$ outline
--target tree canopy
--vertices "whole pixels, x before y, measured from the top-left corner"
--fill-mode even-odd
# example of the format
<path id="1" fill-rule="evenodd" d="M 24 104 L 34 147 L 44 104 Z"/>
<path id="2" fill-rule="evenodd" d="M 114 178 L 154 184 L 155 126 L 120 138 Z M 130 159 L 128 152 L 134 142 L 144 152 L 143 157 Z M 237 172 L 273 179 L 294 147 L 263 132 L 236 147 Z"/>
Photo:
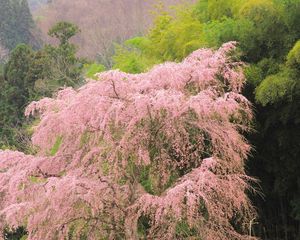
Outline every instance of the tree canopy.
<path id="1" fill-rule="evenodd" d="M 0 151 L 0 188 L 3 195 L 0 202 L 2 219 L 0 226 L 27 227 L 28 239 L 53 239 L 53 237 L 75 239 L 82 237 L 90 239 L 135 239 L 139 238 L 162 239 L 174 239 L 192 237 L 220 240 L 245 239 L 256 239 L 248 235 L 249 221 L 254 215 L 254 211 L 245 193 L 252 179 L 244 174 L 244 161 L 251 148 L 240 132 L 249 130 L 252 117 L 251 104 L 240 93 L 244 83 L 244 78 L 241 69 L 242 63 L 234 60 L 230 56 L 235 44 L 231 42 L 223 45 L 217 52 L 207 49 L 195 51 L 181 63 L 167 63 L 156 66 L 149 73 L 133 75 L 117 71 L 109 71 L 98 75 L 99 81 L 92 81 L 77 90 L 67 88 L 59 92 L 55 98 L 44 98 L 37 102 L 33 102 L 26 108 L 26 115 L 36 115 L 40 117 L 40 122 L 35 128 L 32 140 L 34 145 L 39 146 L 38 155 L 34 156 L 12 151 Z"/>

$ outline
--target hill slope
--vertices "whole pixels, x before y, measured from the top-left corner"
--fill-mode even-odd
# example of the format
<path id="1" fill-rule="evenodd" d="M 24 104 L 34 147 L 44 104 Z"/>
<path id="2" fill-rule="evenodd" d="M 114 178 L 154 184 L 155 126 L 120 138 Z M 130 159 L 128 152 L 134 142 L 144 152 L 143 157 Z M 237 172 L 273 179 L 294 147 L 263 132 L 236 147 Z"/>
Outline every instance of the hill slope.
<path id="1" fill-rule="evenodd" d="M 50 0 L 28 0 L 28 3 L 31 10 L 33 12 L 37 10 L 42 7 L 43 7 L 44 3 L 45 5 L 46 3 L 52 1 Z"/>
<path id="2" fill-rule="evenodd" d="M 112 42 L 122 42 L 127 39 L 136 35 L 143 33 L 151 23 L 153 18 L 150 11 L 154 9 L 155 0 L 101 0 L 97 1 L 91 0 L 53 0 L 48 5 L 35 13 L 35 18 L 39 27 L 43 34 L 45 42 L 53 42 L 47 35 L 48 30 L 55 22 L 63 20 L 72 22 L 80 26 L 81 32 L 73 41 L 80 47 L 79 54 L 83 56 L 95 58 L 96 57 L 103 59 L 104 63 L 107 56 L 111 56 L 112 52 Z M 185 2 L 190 3 L 194 0 L 181 1 L 183 0 L 163 0 L 163 4 L 167 6 Z"/>

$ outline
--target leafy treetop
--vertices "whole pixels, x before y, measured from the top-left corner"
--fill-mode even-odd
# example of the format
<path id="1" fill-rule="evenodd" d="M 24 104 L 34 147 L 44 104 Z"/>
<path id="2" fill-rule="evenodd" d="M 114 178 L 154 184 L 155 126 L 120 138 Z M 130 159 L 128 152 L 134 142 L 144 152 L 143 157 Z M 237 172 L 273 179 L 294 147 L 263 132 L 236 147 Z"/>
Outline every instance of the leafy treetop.
<path id="1" fill-rule="evenodd" d="M 52 27 L 48 32 L 49 36 L 55 37 L 60 40 L 60 45 L 64 45 L 68 43 L 69 39 L 74 36 L 80 31 L 78 27 L 78 26 L 75 25 L 71 23 L 62 21 L 63 22 L 59 22 Z"/>

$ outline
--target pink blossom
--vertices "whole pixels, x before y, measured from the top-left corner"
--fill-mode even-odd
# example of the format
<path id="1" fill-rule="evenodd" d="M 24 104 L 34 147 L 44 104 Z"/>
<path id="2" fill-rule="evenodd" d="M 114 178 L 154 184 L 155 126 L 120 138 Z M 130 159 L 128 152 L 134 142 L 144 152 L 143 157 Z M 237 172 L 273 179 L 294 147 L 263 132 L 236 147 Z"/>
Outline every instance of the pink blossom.
<path id="1" fill-rule="evenodd" d="M 179 223 L 183 221 L 200 237 L 209 240 L 253 239 L 248 235 L 249 219 L 255 214 L 245 193 L 252 179 L 245 175 L 244 166 L 250 147 L 240 132 L 249 130 L 252 117 L 251 104 L 240 93 L 245 80 L 241 71 L 242 63 L 233 61 L 230 57 L 230 52 L 234 50 L 235 42 L 225 44 L 217 51 L 206 49 L 197 50 L 180 63 L 166 63 L 156 66 L 147 73 L 137 74 L 128 74 L 115 70 L 98 74 L 99 81 L 91 81 L 77 90 L 69 88 L 59 91 L 55 98 L 46 98 L 30 104 L 26 110 L 26 115 L 33 115 L 40 118 L 32 138 L 32 143 L 38 147 L 39 151 L 36 157 L 13 151 L 0 151 L 0 229 L 7 225 L 12 227 L 25 226 L 29 233 L 28 240 L 50 239 L 65 239 L 72 231 L 74 239 L 79 239 L 80 234 L 88 233 L 88 239 L 138 239 L 138 222 L 141 217 L 145 216 L 150 219 L 146 239 L 178 239 L 176 229 Z M 239 224 L 240 233 L 235 230 L 234 224 Z M 233 223 L 238 216 L 239 222 Z"/>

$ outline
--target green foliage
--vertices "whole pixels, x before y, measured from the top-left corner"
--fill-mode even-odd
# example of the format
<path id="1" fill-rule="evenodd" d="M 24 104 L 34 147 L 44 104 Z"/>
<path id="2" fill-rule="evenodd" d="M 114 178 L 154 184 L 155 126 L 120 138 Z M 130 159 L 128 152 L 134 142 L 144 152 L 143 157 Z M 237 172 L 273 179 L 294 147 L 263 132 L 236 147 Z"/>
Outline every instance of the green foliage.
<path id="1" fill-rule="evenodd" d="M 201 236 L 197 236 L 197 230 L 190 226 L 189 225 L 186 220 L 182 220 L 178 222 L 176 226 L 176 235 L 177 239 L 186 239 L 190 237 L 195 237 L 195 239 L 200 240 L 202 240 L 202 238 Z"/>
<path id="2" fill-rule="evenodd" d="M 261 69 L 263 74 L 263 78 L 267 77 L 266 76 L 275 74 L 281 71 L 280 66 L 280 62 L 277 60 L 273 58 L 265 58 L 261 60 L 257 63 L 257 66 Z"/>
<path id="3" fill-rule="evenodd" d="M 196 5 L 195 6 L 195 11 L 197 15 L 199 20 L 202 22 L 207 22 L 216 20 L 220 20 L 225 17 L 232 18 L 234 17 L 239 10 L 240 6 L 247 2 L 246 0 L 205 0 L 201 1 L 198 1 Z"/>
<path id="4" fill-rule="evenodd" d="M 287 26 L 284 21 L 283 13 L 279 7 L 273 1 L 267 0 L 251 0 L 242 5 L 237 16 L 242 19 L 244 18 L 251 21 L 253 23 L 254 27 L 250 41 L 253 47 L 246 52 L 250 61 L 256 61 L 261 59 L 264 57 L 279 57 L 286 53 L 288 43 L 286 38 L 286 34 L 288 30 Z M 244 44 L 247 46 L 247 43 Z"/>
<path id="5" fill-rule="evenodd" d="M 54 144 L 50 150 L 49 154 L 50 156 L 54 156 L 58 151 L 60 147 L 63 142 L 63 138 L 62 136 L 58 136 L 56 139 L 55 143 Z"/>
<path id="6" fill-rule="evenodd" d="M 44 183 L 47 182 L 47 179 L 46 179 L 39 177 L 34 176 L 30 176 L 29 179 L 30 182 L 36 184 Z"/>
<path id="7" fill-rule="evenodd" d="M 162 61 L 172 60 L 179 61 L 181 60 L 190 53 L 203 45 L 201 38 L 202 31 L 202 27 L 201 23 L 196 20 L 196 16 L 191 9 L 183 8 L 184 9 L 179 8 L 177 11 L 176 17 L 172 17 L 166 14 L 161 16 L 156 19 L 156 23 L 153 29 L 150 30 L 148 37 L 151 42 L 149 53 L 156 58 Z"/>
<path id="8" fill-rule="evenodd" d="M 28 239 L 28 235 L 24 235 L 19 239 L 22 240 L 27 240 Z"/>
<path id="9" fill-rule="evenodd" d="M 63 21 L 57 23 L 49 30 L 48 34 L 49 36 L 57 38 L 60 42 L 60 46 L 61 45 L 69 44 L 69 39 L 74 36 L 80 31 L 78 27 L 78 26 L 68 22 Z"/>
<path id="10" fill-rule="evenodd" d="M 155 195 L 159 195 L 164 191 L 173 185 L 178 179 L 181 173 L 177 172 L 171 172 L 169 177 L 166 182 L 162 182 L 162 178 L 163 177 L 156 173 L 159 171 L 154 163 L 145 167 L 134 166 L 135 170 L 134 169 L 135 175 L 139 176 L 138 177 L 139 183 L 143 186 L 144 190 L 149 193 Z"/>
<path id="11" fill-rule="evenodd" d="M 126 42 L 125 47 L 118 47 L 114 58 L 115 62 L 115 67 L 125 71 L 135 73 L 144 71 L 155 63 L 167 61 L 179 61 L 194 50 L 203 47 L 218 47 L 228 41 L 238 41 L 240 48 L 244 54 L 242 59 L 247 62 L 256 63 L 265 58 L 274 58 L 283 60 L 284 56 L 287 52 L 299 31 L 296 27 L 291 25 L 296 16 L 287 18 L 288 14 L 287 10 L 292 7 L 286 3 L 269 0 L 255 0 L 247 1 L 227 0 L 225 1 L 208 0 L 204 1 L 199 1 L 194 7 L 188 7 L 184 6 L 176 8 L 175 14 L 169 14 L 164 12 L 156 18 L 154 25 L 146 36 L 132 39 Z M 298 16 L 297 12 L 293 13 Z"/>
<path id="12" fill-rule="evenodd" d="M 24 138 L 22 137 L 20 138 L 22 131 L 19 127 L 24 120 L 23 113 L 22 111 L 28 102 L 29 97 L 31 92 L 33 88 L 33 82 L 27 78 L 26 73 L 28 71 L 33 55 L 33 50 L 26 45 L 22 44 L 16 47 L 11 53 L 8 63 L 4 66 L 3 77 L 0 81 L 0 86 L 2 90 L 0 93 L 0 147 L 9 146 L 13 143 L 17 143 L 21 148 L 21 145 L 24 150 L 23 142 Z"/>
<path id="13" fill-rule="evenodd" d="M 24 227 L 20 227 L 16 229 L 7 229 L 9 228 L 5 229 L 5 230 L 3 234 L 3 238 L 6 240 L 26 240 L 27 238 L 27 232 L 25 228 Z"/>
<path id="14" fill-rule="evenodd" d="M 232 17 L 232 8 L 231 10 L 232 5 L 232 1 L 230 0 L 211 0 L 213 1 L 208 1 L 207 8 L 207 12 L 209 16 L 209 19 L 214 20 L 220 19 L 225 16 L 226 17 Z"/>
<path id="15" fill-rule="evenodd" d="M 74 222 L 68 233 L 68 238 L 65 238 L 65 240 L 73 240 L 77 239 L 80 240 L 87 240 L 88 238 L 88 234 L 86 229 L 85 222 L 81 220 L 76 220 L 78 221 L 74 221 Z"/>
<path id="16" fill-rule="evenodd" d="M 260 83 L 256 89 L 255 94 L 256 100 L 264 106 L 268 104 L 279 102 L 283 100 L 287 100 L 292 101 L 294 94 L 297 94 L 296 90 L 299 83 L 298 79 L 300 74 L 296 69 L 298 68 L 299 64 L 297 64 L 298 58 L 298 54 L 300 57 L 300 42 L 298 41 L 290 52 L 289 52 L 285 66 L 280 69 L 273 64 L 272 65 L 273 61 L 264 59 L 258 64 L 261 66 L 261 70 L 268 71 L 265 75 L 265 79 Z M 275 72 L 279 72 L 275 74 Z"/>
<path id="17" fill-rule="evenodd" d="M 297 219 L 299 222 L 300 220 L 300 196 L 298 196 L 291 201 L 291 206 L 292 204 L 293 209 L 292 213 L 296 220 Z M 300 185 L 299 181 L 300 181 L 299 179 L 296 180 L 298 180 L 297 184 L 298 186 Z"/>
<path id="18" fill-rule="evenodd" d="M 263 224 L 267 227 L 270 222 L 278 224 L 279 232 L 276 234 L 269 232 L 273 238 L 281 236 L 289 236 L 293 239 L 297 239 L 299 233 L 297 230 L 297 221 L 299 221 L 300 191 L 299 171 L 300 171 L 299 159 L 300 153 L 299 148 L 300 134 L 300 86 L 299 81 L 300 75 L 293 53 L 297 47 L 297 43 L 287 56 L 287 62 L 283 65 L 279 67 L 271 63 L 275 60 L 266 59 L 262 60 L 259 64 L 262 71 L 262 77 L 265 78 L 257 87 L 255 93 L 255 98 L 264 108 L 259 107 L 259 111 L 257 116 L 258 122 L 257 127 L 259 134 L 255 135 L 254 143 L 257 147 L 255 155 L 253 157 L 253 164 L 251 168 L 254 173 L 258 174 L 262 181 L 262 185 L 267 198 L 265 203 L 260 202 L 262 208 L 272 209 L 281 208 L 280 212 L 272 211 L 261 214 Z M 287 226 L 286 218 L 290 222 Z"/>
<path id="19" fill-rule="evenodd" d="M 50 96 L 61 87 L 69 86 L 76 87 L 80 85 L 83 81 L 83 60 L 76 57 L 76 47 L 72 44 L 68 42 L 69 38 L 75 34 L 78 28 L 74 25 L 63 22 L 56 25 L 51 31 L 52 35 L 59 37 L 62 43 L 57 47 L 49 45 L 44 46 L 42 49 L 35 51 L 27 45 L 21 44 L 12 50 L 8 61 L 4 66 L 2 71 L 4 75 L 0 77 L 0 86 L 2 90 L 0 94 L 0 147 L 5 148 L 14 146 L 23 151 L 32 153 L 36 152 L 33 148 L 28 146 L 30 133 L 26 129 L 27 122 L 24 117 L 24 109 L 30 101 L 38 99 L 44 96 Z"/>
<path id="20" fill-rule="evenodd" d="M 244 53 L 248 52 L 255 47 L 255 43 L 252 42 L 254 27 L 253 23 L 249 20 L 245 19 L 235 19 L 224 17 L 219 20 L 214 20 L 209 22 L 204 25 L 203 29 L 203 33 L 206 43 L 211 47 L 217 47 L 221 46 L 224 42 L 233 41 L 238 41 L 240 48 L 242 48 Z"/>
<path id="21" fill-rule="evenodd" d="M 278 101 L 291 97 L 292 94 L 296 83 L 295 82 L 292 78 L 290 74 L 285 72 L 281 72 L 281 73 L 275 75 L 271 75 L 267 77 L 267 78 L 263 80 L 256 90 L 256 100 L 264 106 L 268 104 L 276 103 Z"/>
<path id="22" fill-rule="evenodd" d="M 116 53 L 113 58 L 114 64 L 114 68 L 125 72 L 132 73 L 138 73 L 143 72 L 149 69 L 153 65 L 159 61 L 152 56 L 149 56 L 150 47 L 151 45 L 151 41 L 144 37 L 138 37 L 127 40 L 123 45 L 116 45 Z"/>
<path id="23" fill-rule="evenodd" d="M 130 46 L 134 48 L 142 50 L 146 50 L 151 46 L 151 42 L 148 38 L 144 37 L 134 37 L 136 38 L 132 38 L 126 41 L 125 44 L 128 46 Z"/>
<path id="24" fill-rule="evenodd" d="M 111 167 L 110 166 L 109 162 L 108 161 L 104 161 L 103 163 L 102 161 L 101 168 L 104 176 L 107 176 L 109 173 Z"/>
<path id="25" fill-rule="evenodd" d="M 290 39 L 291 44 L 292 44 L 298 39 L 300 39 L 300 28 L 298 27 L 300 24 L 300 4 L 299 0 L 278 0 L 275 2 L 279 2 L 276 4 L 283 4 L 284 14 L 284 19 L 289 29 L 289 33 L 287 37 Z"/>
<path id="26" fill-rule="evenodd" d="M 255 95 L 255 88 L 257 88 L 260 83 L 268 76 L 272 75 L 276 75 L 280 70 L 280 65 L 277 61 L 276 59 L 270 58 L 264 58 L 256 64 L 252 64 L 245 67 L 244 72 L 248 85 L 248 90 L 250 87 L 252 92 L 248 93 L 248 97 L 252 99 L 252 94 L 254 93 Z"/>
<path id="27" fill-rule="evenodd" d="M 114 64 L 114 69 L 119 69 L 122 71 L 129 73 L 139 73 L 144 72 L 152 65 L 154 61 L 153 62 L 142 55 L 142 54 L 138 49 L 134 50 L 128 50 L 125 45 L 123 48 L 122 46 L 117 46 L 116 49 L 116 53 L 114 57 L 113 56 Z"/>
<path id="28" fill-rule="evenodd" d="M 201 36 L 202 30 L 201 23 L 196 20 L 196 16 L 193 12 L 193 9 L 185 8 L 180 8 L 176 10 L 177 14 L 175 18 L 166 13 L 156 18 L 154 27 L 150 31 L 147 36 L 131 39 L 125 42 L 125 47 L 117 46 L 116 50 L 116 54 L 113 59 L 115 63 L 114 67 L 130 73 L 138 73 L 146 71 L 155 64 L 171 60 L 180 61 L 187 55 L 193 51 L 204 45 Z"/>
<path id="29" fill-rule="evenodd" d="M 72 44 L 66 45 L 55 47 L 48 45 L 46 46 L 38 52 L 31 67 L 32 67 L 31 72 L 37 72 L 37 74 L 32 76 L 36 79 L 35 84 L 35 89 L 38 95 L 47 96 L 51 95 L 55 91 L 62 86 L 68 86 L 77 87 L 83 83 L 83 78 L 82 74 L 83 68 L 83 64 L 82 60 L 76 57 L 76 48 Z"/>
<path id="30" fill-rule="evenodd" d="M 138 229 L 139 239 L 147 240 L 145 239 L 147 239 L 147 235 L 149 230 L 151 226 L 151 218 L 148 216 L 142 215 L 138 220 Z"/>
<path id="31" fill-rule="evenodd" d="M 90 132 L 86 131 L 81 135 L 80 140 L 80 147 L 83 148 L 89 143 L 91 136 L 92 136 Z"/>
<path id="32" fill-rule="evenodd" d="M 288 54 L 287 59 L 287 65 L 292 68 L 298 68 L 300 71 L 300 40 L 298 40 L 292 49 Z"/>
<path id="33" fill-rule="evenodd" d="M 12 51 L 8 62 L 5 66 L 4 71 L 4 77 L 7 83 L 14 88 L 15 95 L 13 98 L 18 107 L 20 107 L 25 104 L 26 100 L 29 96 L 29 92 L 33 87 L 33 82 L 27 78 L 26 74 L 28 71 L 34 54 L 32 49 L 28 46 L 24 44 L 20 44 Z"/>
<path id="34" fill-rule="evenodd" d="M 143 168 L 140 172 L 141 172 L 140 175 L 140 184 L 144 187 L 145 191 L 151 194 L 154 194 L 153 189 L 152 183 L 150 178 L 149 176 L 150 170 L 150 166 L 147 166 Z"/>
<path id="35" fill-rule="evenodd" d="M 85 64 L 84 66 L 85 76 L 89 78 L 91 78 L 97 80 L 97 78 L 95 76 L 96 73 L 99 73 L 105 71 L 105 66 L 101 64 L 95 63 L 91 63 L 93 64 Z"/>
<path id="36" fill-rule="evenodd" d="M 196 12 L 198 15 L 198 19 L 202 20 L 206 26 L 204 27 L 205 31 L 204 36 L 208 36 L 207 42 L 211 46 L 218 46 L 226 41 L 235 40 L 239 42 L 240 46 L 244 53 L 244 60 L 251 62 L 258 62 L 263 58 L 278 57 L 282 57 L 290 46 L 291 39 L 289 31 L 294 31 L 295 26 L 290 28 L 285 19 L 286 14 L 283 2 L 275 3 L 275 1 L 269 0 L 236 1 L 234 0 L 223 1 L 224 3 L 220 5 L 220 1 L 210 0 L 212 1 L 206 1 L 208 4 L 199 3 L 196 7 Z M 203 17 L 203 12 L 207 12 L 206 17 Z"/>
<path id="37" fill-rule="evenodd" d="M 255 65 L 249 65 L 244 69 L 244 73 L 248 83 L 256 87 L 263 79 L 263 74 L 262 70 L 259 66 Z"/>

